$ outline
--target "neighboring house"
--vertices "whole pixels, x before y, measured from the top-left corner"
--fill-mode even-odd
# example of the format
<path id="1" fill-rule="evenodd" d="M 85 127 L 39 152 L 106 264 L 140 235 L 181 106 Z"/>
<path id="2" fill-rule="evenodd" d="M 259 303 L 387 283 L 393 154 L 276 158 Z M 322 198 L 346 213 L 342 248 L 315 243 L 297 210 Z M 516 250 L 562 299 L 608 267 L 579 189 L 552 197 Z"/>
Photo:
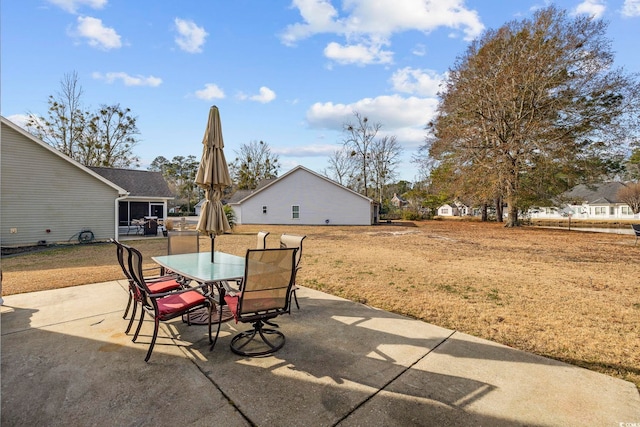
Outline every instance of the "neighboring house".
<path id="1" fill-rule="evenodd" d="M 127 196 L 127 190 L 108 180 L 53 148 L 5 118 L 0 116 L 0 242 L 2 246 L 22 246 L 58 242 L 77 241 L 80 231 L 90 230 L 96 240 L 105 240 L 117 236 L 117 201 Z"/>
<path id="2" fill-rule="evenodd" d="M 396 207 L 399 208 L 403 208 L 409 205 L 408 201 L 402 198 L 395 193 L 391 199 L 391 204 Z"/>
<path id="3" fill-rule="evenodd" d="M 533 208 L 529 210 L 530 218 L 561 218 L 571 216 L 572 218 L 581 219 L 629 219 L 638 218 L 633 213 L 630 207 L 619 199 L 617 195 L 618 191 L 625 185 L 620 182 L 608 182 L 592 185 L 587 185 L 581 184 L 562 194 L 558 199 L 565 202 L 558 203 L 558 206 Z"/>
<path id="4" fill-rule="evenodd" d="M 168 208 L 168 201 L 174 199 L 173 195 L 161 173 L 152 171 L 96 167 L 88 167 L 94 172 L 125 189 L 130 194 L 118 202 L 118 217 L 120 226 L 127 226 L 134 220 L 142 219 L 146 217 L 155 217 L 159 220 L 166 219 Z"/>
<path id="5" fill-rule="evenodd" d="M 447 204 L 440 206 L 437 210 L 437 216 L 465 216 L 469 214 L 469 208 L 465 205 L 461 203 L 457 202 L 452 202 L 454 203 Z"/>
<path id="6" fill-rule="evenodd" d="M 227 203 L 234 211 L 238 224 L 309 225 L 327 224 L 332 225 L 370 225 L 378 222 L 379 205 L 371 199 L 355 192 L 319 174 L 300 165 L 276 179 L 270 180 L 251 192 L 237 192 Z"/>

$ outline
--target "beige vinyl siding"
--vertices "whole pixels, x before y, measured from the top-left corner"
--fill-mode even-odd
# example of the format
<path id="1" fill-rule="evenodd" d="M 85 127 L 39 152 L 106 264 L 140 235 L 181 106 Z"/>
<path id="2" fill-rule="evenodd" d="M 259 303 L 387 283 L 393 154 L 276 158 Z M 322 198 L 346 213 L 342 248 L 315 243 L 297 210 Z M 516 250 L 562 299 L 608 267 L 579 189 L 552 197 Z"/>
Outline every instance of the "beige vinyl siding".
<path id="1" fill-rule="evenodd" d="M 105 240 L 115 236 L 115 200 L 118 196 L 116 189 L 101 181 L 75 164 L 68 161 L 6 125 L 2 125 L 1 133 L 2 147 L 1 145 L 0 236 L 2 246 L 10 246 L 35 244 L 43 240 L 48 243 L 72 241 L 77 242 L 77 237 L 72 236 L 84 229 L 90 229 L 97 240 Z M 11 234 L 11 228 L 17 229 L 17 233 Z"/>

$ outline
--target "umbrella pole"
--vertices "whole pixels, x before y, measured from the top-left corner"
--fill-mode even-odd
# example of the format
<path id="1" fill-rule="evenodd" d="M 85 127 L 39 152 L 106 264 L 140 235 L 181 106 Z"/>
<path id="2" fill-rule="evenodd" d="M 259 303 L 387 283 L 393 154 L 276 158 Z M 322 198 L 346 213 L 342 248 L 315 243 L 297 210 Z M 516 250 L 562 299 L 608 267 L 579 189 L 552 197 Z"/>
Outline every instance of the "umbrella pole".
<path id="1" fill-rule="evenodd" d="M 210 235 L 211 243 L 211 263 L 214 263 L 214 248 L 215 236 L 212 232 Z"/>

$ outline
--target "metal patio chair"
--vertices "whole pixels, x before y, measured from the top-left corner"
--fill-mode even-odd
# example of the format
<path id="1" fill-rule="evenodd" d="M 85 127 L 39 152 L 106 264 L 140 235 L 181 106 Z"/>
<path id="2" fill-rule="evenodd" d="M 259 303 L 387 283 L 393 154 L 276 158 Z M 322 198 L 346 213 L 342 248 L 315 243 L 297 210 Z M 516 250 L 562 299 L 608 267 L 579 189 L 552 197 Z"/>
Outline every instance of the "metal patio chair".
<path id="1" fill-rule="evenodd" d="M 284 346 L 285 340 L 284 334 L 276 329 L 277 325 L 269 321 L 282 314 L 288 313 L 291 293 L 295 272 L 295 259 L 297 248 L 274 248 L 272 249 L 249 249 L 246 254 L 245 271 L 242 282 L 240 292 L 222 293 L 224 303 L 228 305 L 236 323 L 250 323 L 254 328 L 235 335 L 232 339 L 230 345 L 231 349 L 234 353 L 246 356 L 261 356 L 275 352 Z M 217 334 L 210 348 L 215 346 Z M 222 318 L 222 310 L 220 310 L 220 321 Z M 265 324 L 274 328 L 265 328 Z"/>

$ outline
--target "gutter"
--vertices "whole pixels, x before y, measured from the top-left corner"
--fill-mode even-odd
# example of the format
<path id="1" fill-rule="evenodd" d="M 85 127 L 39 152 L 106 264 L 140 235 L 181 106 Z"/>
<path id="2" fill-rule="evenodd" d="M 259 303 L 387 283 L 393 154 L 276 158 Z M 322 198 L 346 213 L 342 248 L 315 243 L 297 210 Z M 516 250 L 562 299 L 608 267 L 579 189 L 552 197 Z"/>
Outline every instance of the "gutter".
<path id="1" fill-rule="evenodd" d="M 127 193 L 116 198 L 114 202 L 114 211 L 115 215 L 114 216 L 115 228 L 114 232 L 115 240 L 119 241 L 119 202 L 124 200 L 128 197 L 130 193 L 127 192 Z"/>

